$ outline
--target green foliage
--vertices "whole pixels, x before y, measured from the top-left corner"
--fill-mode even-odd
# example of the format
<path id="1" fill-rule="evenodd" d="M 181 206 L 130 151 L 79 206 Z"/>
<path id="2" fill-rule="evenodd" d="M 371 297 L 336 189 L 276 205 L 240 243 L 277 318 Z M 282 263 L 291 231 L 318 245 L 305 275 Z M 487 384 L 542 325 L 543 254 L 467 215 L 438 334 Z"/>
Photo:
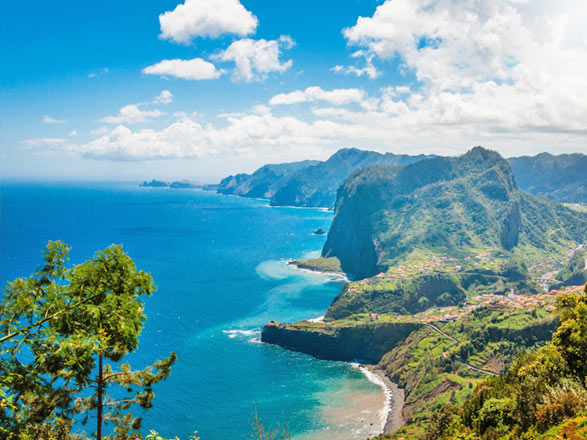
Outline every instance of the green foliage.
<path id="1" fill-rule="evenodd" d="M 586 386 L 587 364 L 587 298 L 582 295 L 566 295 L 559 300 L 560 325 L 552 337 L 552 341 L 536 351 L 519 357 L 504 375 L 489 379 L 477 386 L 473 394 L 456 412 L 460 414 L 456 423 L 462 424 L 464 431 L 483 439 L 509 439 L 514 438 L 539 439 L 547 431 L 544 438 L 554 438 L 546 434 L 553 432 L 575 432 L 582 427 L 568 422 L 587 409 L 587 390 Z M 458 439 L 445 425 L 441 425 L 440 438 Z M 439 423 L 429 425 L 428 432 L 437 432 Z M 442 414 L 437 414 L 435 419 L 442 418 Z"/>
<path id="2" fill-rule="evenodd" d="M 550 287 L 557 289 L 566 286 L 574 286 L 587 283 L 587 248 L 574 253 L 568 264 L 562 270 L 556 274 L 556 279 L 560 281 L 555 283 Z"/>
<path id="3" fill-rule="evenodd" d="M 585 172 L 587 168 L 587 156 L 583 154 L 564 154 L 556 156 L 546 153 L 542 153 L 532 157 L 526 156 L 508 159 L 516 176 L 516 180 L 521 188 L 533 194 L 540 195 L 563 202 L 578 203 L 587 203 L 587 176 Z"/>
<path id="4" fill-rule="evenodd" d="M 267 423 L 260 415 L 256 405 L 250 423 L 250 430 L 248 438 L 251 440 L 287 440 L 291 439 L 287 425 L 283 427 L 279 425 L 273 429 L 267 427 Z"/>
<path id="5" fill-rule="evenodd" d="M 546 258 L 553 252 L 562 252 L 578 242 L 584 241 L 587 228 L 587 214 L 570 210 L 559 204 L 525 193 L 518 188 L 508 163 L 496 153 L 477 147 L 462 156 L 454 158 L 434 158 L 401 167 L 366 167 L 350 175 L 338 192 L 335 214 L 323 252 L 324 256 L 335 256 L 339 258 L 344 271 L 362 277 L 371 276 L 395 263 L 397 259 L 419 249 L 450 256 L 474 255 L 475 250 L 485 248 L 503 252 L 510 251 L 530 265 Z"/>
<path id="6" fill-rule="evenodd" d="M 167 377 L 175 360 L 175 354 L 142 370 L 133 371 L 127 363 L 118 366 L 103 361 L 119 362 L 123 357 L 137 348 L 139 335 L 146 319 L 140 297 L 156 290 L 150 275 L 137 269 L 130 257 L 123 252 L 121 246 L 112 246 L 95 254 L 94 258 L 70 269 L 66 267 L 69 249 L 63 242 L 50 242 L 43 252 L 43 265 L 30 277 L 17 279 L 7 285 L 0 313 L 0 333 L 7 335 L 1 339 L 0 364 L 0 385 L 11 404 L 0 407 L 0 426 L 8 433 L 8 438 L 20 438 L 27 435 L 35 437 L 45 432 L 64 432 L 71 428 L 74 413 L 85 414 L 85 421 L 94 412 L 97 419 L 97 437 L 101 439 L 102 425 L 105 420 L 113 424 L 117 438 L 123 438 L 140 427 L 140 418 L 134 418 L 129 411 L 135 403 L 145 409 L 152 407 L 153 385 Z M 122 398 L 114 398 L 108 391 L 115 385 L 122 387 L 127 395 Z"/>
<path id="7" fill-rule="evenodd" d="M 328 258 L 321 257 L 316 259 L 300 259 L 292 261 L 291 264 L 300 268 L 305 269 L 323 272 L 341 272 L 340 261 L 336 257 Z"/>
<path id="8" fill-rule="evenodd" d="M 172 439 L 166 439 L 162 437 L 154 430 L 150 430 L 150 432 L 145 438 L 145 440 L 179 440 L 178 436 Z M 193 432 L 195 433 L 189 437 L 189 440 L 199 440 L 201 439 L 197 436 L 197 432 Z"/>
<path id="9" fill-rule="evenodd" d="M 225 194 L 232 194 L 244 197 L 261 198 L 271 198 L 279 188 L 280 188 L 287 182 L 290 177 L 298 171 L 318 163 L 317 161 L 306 160 L 306 161 L 278 164 L 271 164 L 262 166 L 251 175 L 245 174 L 239 174 L 222 179 L 219 185 L 218 193 Z"/>

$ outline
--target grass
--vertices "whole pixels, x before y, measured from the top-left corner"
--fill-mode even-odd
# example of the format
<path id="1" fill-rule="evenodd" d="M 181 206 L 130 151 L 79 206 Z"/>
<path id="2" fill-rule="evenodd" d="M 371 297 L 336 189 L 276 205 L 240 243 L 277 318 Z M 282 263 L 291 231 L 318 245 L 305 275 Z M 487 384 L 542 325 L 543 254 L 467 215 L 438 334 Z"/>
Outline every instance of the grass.
<path id="1" fill-rule="evenodd" d="M 296 259 L 290 263 L 300 268 L 322 272 L 342 272 L 342 271 L 339 259 L 335 257 L 326 258 L 322 257 L 315 259 Z"/>

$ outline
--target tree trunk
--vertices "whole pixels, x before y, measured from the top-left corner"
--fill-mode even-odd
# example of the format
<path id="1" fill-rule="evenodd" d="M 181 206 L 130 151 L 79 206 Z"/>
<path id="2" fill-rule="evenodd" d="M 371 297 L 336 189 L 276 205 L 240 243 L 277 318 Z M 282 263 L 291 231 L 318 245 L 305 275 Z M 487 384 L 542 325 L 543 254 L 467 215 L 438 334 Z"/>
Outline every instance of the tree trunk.
<path id="1" fill-rule="evenodd" d="M 99 372 L 97 386 L 97 432 L 96 434 L 97 440 L 102 440 L 102 433 L 103 411 L 103 357 L 101 354 L 99 357 Z"/>

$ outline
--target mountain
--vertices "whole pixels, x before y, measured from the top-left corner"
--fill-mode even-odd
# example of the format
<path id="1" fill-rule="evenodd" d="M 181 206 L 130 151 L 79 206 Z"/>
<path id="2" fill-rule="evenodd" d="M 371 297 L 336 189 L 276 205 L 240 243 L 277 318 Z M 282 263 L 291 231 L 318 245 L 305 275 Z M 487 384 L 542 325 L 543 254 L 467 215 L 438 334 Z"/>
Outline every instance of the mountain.
<path id="1" fill-rule="evenodd" d="M 542 153 L 532 157 L 526 156 L 508 159 L 516 178 L 518 185 L 524 190 L 536 195 L 541 195 L 560 202 L 577 203 L 587 203 L 587 154 L 564 154 L 555 156 L 548 153 Z"/>
<path id="2" fill-rule="evenodd" d="M 307 160 L 298 162 L 266 165 L 261 167 L 252 174 L 238 174 L 229 176 L 221 180 L 217 192 L 221 194 L 230 194 L 244 197 L 259 198 L 271 198 L 276 191 L 284 184 L 289 177 L 297 171 L 318 163 L 318 161 Z"/>
<path id="3" fill-rule="evenodd" d="M 405 155 L 397 155 L 390 153 L 383 154 L 372 151 L 366 151 L 353 148 L 339 150 L 327 160 L 302 169 L 293 174 L 275 193 L 271 198 L 270 205 L 277 206 L 332 207 L 336 198 L 336 191 L 344 181 L 352 172 L 370 165 L 400 165 L 413 163 L 428 157 L 424 155 L 413 156 Z"/>
<path id="4" fill-rule="evenodd" d="M 584 241 L 587 228 L 587 215 L 566 208 L 554 202 L 525 193 L 519 189 L 509 163 L 496 152 L 477 147 L 462 156 L 432 158 L 404 166 L 370 166 L 357 171 L 347 178 L 338 191 L 334 218 L 322 253 L 322 257 L 338 257 L 344 271 L 360 278 L 371 276 L 387 268 L 418 249 L 424 249 L 437 255 L 448 255 L 452 257 L 472 257 L 480 252 L 490 250 L 523 255 L 526 260 L 564 249 L 574 243 Z"/>

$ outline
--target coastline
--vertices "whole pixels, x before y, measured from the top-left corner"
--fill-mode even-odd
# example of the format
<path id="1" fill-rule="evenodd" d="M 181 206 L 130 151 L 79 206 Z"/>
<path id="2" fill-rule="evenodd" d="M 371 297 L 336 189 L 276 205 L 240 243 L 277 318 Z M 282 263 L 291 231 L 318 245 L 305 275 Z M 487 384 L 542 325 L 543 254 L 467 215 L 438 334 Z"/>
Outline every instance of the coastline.
<path id="1" fill-rule="evenodd" d="M 298 270 L 305 272 L 316 274 L 316 273 L 321 274 L 339 279 L 346 283 L 352 282 L 349 278 L 346 273 L 342 272 L 324 271 L 314 268 L 304 266 L 294 263 L 295 259 L 291 259 L 287 261 L 287 265 Z"/>
<path id="2" fill-rule="evenodd" d="M 382 434 L 391 434 L 395 432 L 405 425 L 402 413 L 404 405 L 404 390 L 399 388 L 397 384 L 391 381 L 382 368 L 378 365 L 370 365 L 360 364 L 359 367 L 364 373 L 368 372 L 377 376 L 382 382 L 386 397 L 385 412 L 385 416 L 382 425 Z"/>

